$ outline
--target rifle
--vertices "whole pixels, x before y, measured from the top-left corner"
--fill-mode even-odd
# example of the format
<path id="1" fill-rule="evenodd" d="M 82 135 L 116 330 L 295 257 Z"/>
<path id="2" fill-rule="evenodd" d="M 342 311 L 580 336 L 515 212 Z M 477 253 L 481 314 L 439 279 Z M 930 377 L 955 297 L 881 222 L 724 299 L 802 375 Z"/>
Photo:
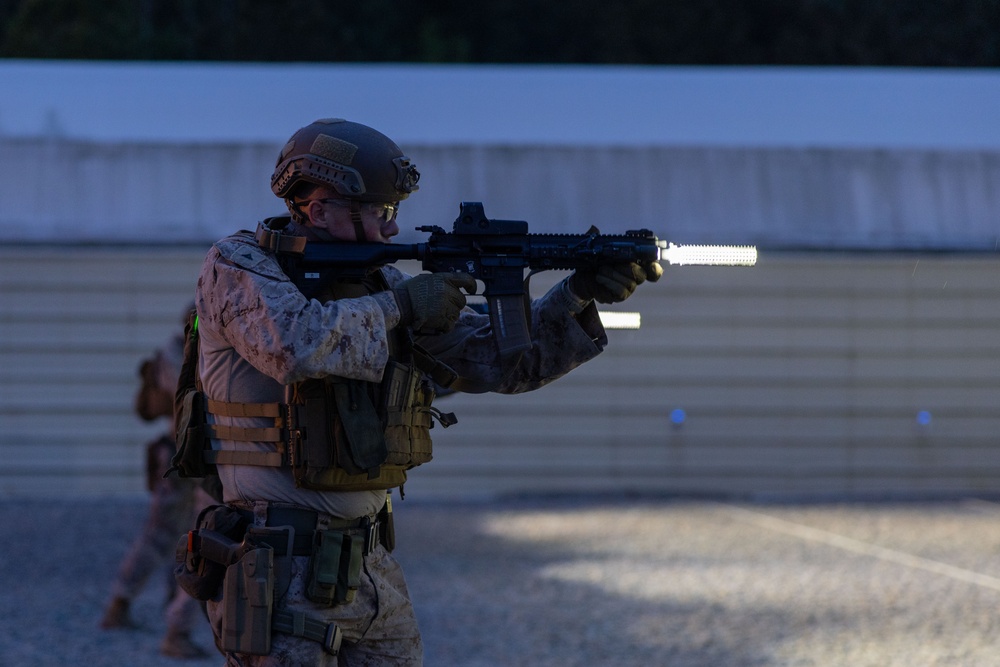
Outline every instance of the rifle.
<path id="1" fill-rule="evenodd" d="M 463 202 L 451 233 L 438 226 L 420 226 L 416 230 L 431 234 L 426 242 L 413 244 L 373 243 L 310 243 L 287 253 L 286 272 L 305 295 L 310 296 L 334 279 L 362 278 L 371 267 L 402 260 L 420 260 L 424 270 L 432 272 L 465 272 L 484 283 L 484 295 L 502 359 L 507 359 L 531 347 L 531 341 L 525 306 L 528 279 L 536 272 L 546 270 L 593 268 L 604 264 L 665 261 L 671 264 L 732 265 L 753 266 L 756 261 L 756 248 L 752 246 L 679 246 L 659 240 L 651 230 L 641 229 L 619 234 L 601 234 L 594 228 L 583 234 L 561 234 L 529 233 L 527 221 L 488 219 L 481 202 Z M 269 238 L 258 230 L 258 241 L 267 247 L 281 248 L 280 238 Z"/>

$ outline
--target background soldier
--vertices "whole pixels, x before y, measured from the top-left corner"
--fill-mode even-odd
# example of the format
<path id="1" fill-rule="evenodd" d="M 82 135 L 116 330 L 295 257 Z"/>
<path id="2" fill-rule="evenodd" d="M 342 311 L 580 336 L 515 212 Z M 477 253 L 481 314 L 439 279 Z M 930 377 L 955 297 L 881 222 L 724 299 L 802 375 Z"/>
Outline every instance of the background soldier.
<path id="1" fill-rule="evenodd" d="M 146 466 L 147 486 L 151 494 L 149 513 L 141 531 L 136 537 L 122 561 L 112 589 L 112 595 L 100 624 L 103 629 L 134 628 L 136 624 L 129 614 L 131 603 L 154 573 L 162 573 L 169 584 L 173 584 L 173 560 L 178 534 L 188 530 L 201 508 L 210 503 L 211 499 L 194 480 L 163 477 L 175 452 L 175 441 L 173 435 L 164 434 L 146 445 Z M 143 361 L 139 370 L 141 385 L 135 399 L 135 410 L 144 421 L 153 421 L 162 417 L 172 417 L 174 399 L 184 342 L 182 333 L 178 333 L 152 357 Z M 191 640 L 190 634 L 196 622 L 204 622 L 204 614 L 199 602 L 175 585 L 170 585 L 165 613 L 166 631 L 159 650 L 166 656 L 187 659 L 204 657 L 208 654 Z"/>
<path id="2" fill-rule="evenodd" d="M 400 231 L 395 220 L 400 202 L 418 189 L 419 172 L 393 141 L 370 127 L 337 119 L 315 121 L 295 133 L 280 152 L 271 182 L 273 192 L 285 201 L 292 216 L 268 219 L 255 233 L 240 232 L 216 243 L 208 253 L 198 280 L 196 303 L 199 318 L 200 378 L 205 396 L 213 451 L 228 508 L 220 508 L 200 523 L 239 542 L 243 529 L 234 529 L 240 516 L 255 547 L 225 571 L 224 582 L 207 605 L 211 622 L 229 665 L 336 665 L 349 665 L 421 664 L 421 636 L 400 567 L 391 555 L 392 537 L 387 490 L 403 485 L 407 470 L 429 460 L 433 389 L 424 372 L 442 363 L 457 372 L 462 390 L 514 393 L 537 389 L 597 355 L 608 342 L 593 301 L 618 302 L 630 296 L 640 282 L 660 278 L 660 265 L 627 263 L 574 273 L 531 304 L 532 346 L 516 361 L 501 360 L 488 317 L 466 308 L 463 290 L 474 292 L 477 284 L 468 274 L 424 273 L 411 278 L 392 266 L 373 267 L 361 277 L 335 280 L 309 296 L 288 277 L 283 251 L 302 243 L 387 242 Z"/>

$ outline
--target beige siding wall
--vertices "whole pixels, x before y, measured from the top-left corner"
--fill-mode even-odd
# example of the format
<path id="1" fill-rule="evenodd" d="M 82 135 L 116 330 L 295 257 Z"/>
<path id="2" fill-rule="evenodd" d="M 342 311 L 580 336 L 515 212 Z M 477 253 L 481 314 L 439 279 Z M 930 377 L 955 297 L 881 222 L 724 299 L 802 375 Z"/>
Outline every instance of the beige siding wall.
<path id="1" fill-rule="evenodd" d="M 448 430 L 436 429 L 436 461 L 412 473 L 407 494 L 633 490 L 658 492 L 834 495 L 997 493 L 1000 489 L 1000 261 L 975 255 L 763 254 L 755 269 L 670 267 L 660 285 L 646 287 L 621 309 L 642 312 L 640 331 L 611 331 L 607 353 L 551 386 L 523 396 L 451 396 L 438 406 L 457 413 L 461 422 Z M 0 249 L 0 493 L 141 492 L 141 444 L 164 426 L 143 424 L 130 412 L 139 361 L 171 334 L 190 295 L 204 248 L 130 248 L 9 246 Z M 536 276 L 532 291 L 539 295 L 557 274 Z M 681 425 L 670 421 L 673 410 L 685 411 Z M 922 410 L 931 416 L 927 425 L 917 421 Z"/>
<path id="2" fill-rule="evenodd" d="M 192 298 L 196 273 L 204 250 L 71 248 L 5 246 L 0 252 L 0 338 L 0 493 L 122 492 L 142 490 L 143 443 L 166 427 L 166 423 L 146 425 L 133 415 L 131 402 L 138 383 L 137 369 L 141 360 L 165 342 L 179 323 L 186 303 Z"/>

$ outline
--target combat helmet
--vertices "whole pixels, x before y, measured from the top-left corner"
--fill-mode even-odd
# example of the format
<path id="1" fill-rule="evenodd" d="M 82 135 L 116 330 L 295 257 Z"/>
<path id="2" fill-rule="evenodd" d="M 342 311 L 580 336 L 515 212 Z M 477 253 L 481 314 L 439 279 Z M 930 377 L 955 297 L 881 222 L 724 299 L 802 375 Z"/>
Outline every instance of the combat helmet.
<path id="1" fill-rule="evenodd" d="M 271 188 L 275 195 L 287 201 L 294 197 L 299 185 L 307 183 L 331 187 L 342 197 L 362 202 L 391 203 L 405 199 L 418 188 L 419 173 L 411 161 L 391 139 L 370 127 L 342 119 L 319 119 L 295 132 L 280 152 L 271 180 Z"/>

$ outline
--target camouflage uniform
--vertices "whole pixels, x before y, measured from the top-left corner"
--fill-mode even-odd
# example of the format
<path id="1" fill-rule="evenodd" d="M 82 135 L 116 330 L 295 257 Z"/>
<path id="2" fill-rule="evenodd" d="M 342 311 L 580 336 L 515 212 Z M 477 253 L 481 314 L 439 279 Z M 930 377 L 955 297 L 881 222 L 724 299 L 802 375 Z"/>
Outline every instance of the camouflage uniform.
<path id="1" fill-rule="evenodd" d="M 229 402 L 268 403 L 285 401 L 284 385 L 306 379 L 336 376 L 378 383 L 389 358 L 388 334 L 400 322 L 400 313 L 392 291 L 325 302 L 306 299 L 280 268 L 275 256 L 259 247 L 250 232 L 241 232 L 216 243 L 208 253 L 198 280 L 196 302 L 199 318 L 201 379 L 207 398 Z M 495 392 L 519 393 L 540 387 L 597 355 L 607 341 L 594 304 L 578 300 L 561 283 L 531 305 L 532 345 L 514 369 L 503 373 L 488 317 L 466 309 L 451 333 L 415 337 L 416 342 L 464 378 L 496 384 Z M 293 557 L 288 588 L 275 591 L 275 606 L 304 611 L 327 622 L 336 622 L 345 634 L 339 665 L 421 664 L 422 647 L 417 623 L 400 567 L 381 545 L 365 558 L 363 582 L 353 602 L 330 607 L 312 603 L 302 595 L 309 557 Z M 226 503 L 254 511 L 259 526 L 263 520 L 262 507 L 274 502 L 314 510 L 322 517 L 349 519 L 375 515 L 385 502 L 385 490 L 333 493 L 296 488 L 289 468 L 219 465 Z M 268 656 L 229 655 L 227 665 L 303 665 L 338 664 L 316 642 L 276 633 Z M 240 427 L 267 427 L 266 419 L 216 416 L 215 423 Z M 389 265 L 380 269 L 391 288 L 409 277 Z M 209 615 L 218 636 L 222 604 L 217 600 L 208 602 Z M 248 449 L 248 442 L 212 441 L 215 449 Z M 274 450 L 268 443 L 249 443 L 250 450 Z"/>
<path id="2" fill-rule="evenodd" d="M 188 530 L 202 508 L 214 501 L 195 481 L 175 477 L 163 478 L 175 450 L 174 438 L 165 434 L 147 445 L 146 460 L 147 485 L 151 494 L 149 513 L 140 533 L 135 538 L 121 563 L 112 588 L 112 598 L 101 624 L 106 629 L 135 626 L 128 614 L 130 603 L 141 591 L 154 573 L 164 572 L 164 580 L 173 585 L 173 563 L 178 534 Z M 142 418 L 149 421 L 172 414 L 172 399 L 178 376 L 183 345 L 182 336 L 174 338 L 139 369 L 144 383 L 136 398 L 136 409 Z M 196 622 L 204 616 L 199 603 L 175 586 L 171 586 L 169 599 L 165 609 L 166 633 L 160 651 L 172 657 L 189 658 L 204 656 L 205 652 L 189 641 Z"/>

